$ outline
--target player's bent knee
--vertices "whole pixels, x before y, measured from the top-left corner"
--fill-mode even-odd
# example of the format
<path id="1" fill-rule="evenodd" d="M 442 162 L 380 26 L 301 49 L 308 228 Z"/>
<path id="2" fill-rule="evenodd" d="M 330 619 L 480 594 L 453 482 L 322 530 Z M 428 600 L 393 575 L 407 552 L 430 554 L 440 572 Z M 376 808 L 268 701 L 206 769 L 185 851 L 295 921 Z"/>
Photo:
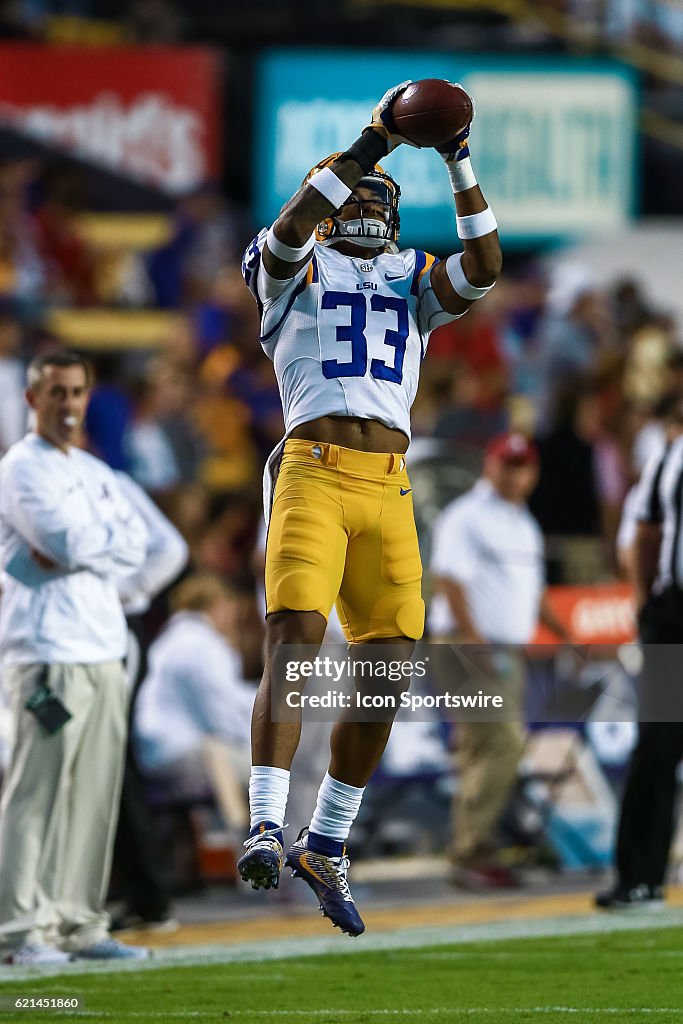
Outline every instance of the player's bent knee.
<path id="1" fill-rule="evenodd" d="M 396 613 L 396 624 L 400 634 L 414 640 L 419 640 L 422 636 L 424 631 L 425 615 L 425 605 L 423 600 L 418 596 L 410 598 L 399 607 Z"/>
<path id="2" fill-rule="evenodd" d="M 318 574 L 294 569 L 281 573 L 273 589 L 272 612 L 285 610 L 298 611 L 318 611 L 326 618 L 325 609 L 327 604 L 326 595 L 326 588 L 324 582 Z"/>

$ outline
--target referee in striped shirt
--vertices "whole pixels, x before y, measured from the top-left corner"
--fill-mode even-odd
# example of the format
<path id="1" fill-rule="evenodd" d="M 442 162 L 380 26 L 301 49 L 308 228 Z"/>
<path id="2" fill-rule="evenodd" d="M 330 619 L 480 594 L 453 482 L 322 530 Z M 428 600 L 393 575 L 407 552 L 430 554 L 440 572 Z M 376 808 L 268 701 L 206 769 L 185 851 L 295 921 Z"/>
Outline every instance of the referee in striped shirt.
<path id="1" fill-rule="evenodd" d="M 645 466 L 636 497 L 637 526 L 632 570 L 643 662 L 639 685 L 639 733 L 622 800 L 616 852 L 617 881 L 614 887 L 597 895 L 595 904 L 601 909 L 627 909 L 640 906 L 653 907 L 660 904 L 674 826 L 677 766 L 683 755 L 683 399 L 679 396 L 673 399 L 665 416 L 666 444 Z"/>

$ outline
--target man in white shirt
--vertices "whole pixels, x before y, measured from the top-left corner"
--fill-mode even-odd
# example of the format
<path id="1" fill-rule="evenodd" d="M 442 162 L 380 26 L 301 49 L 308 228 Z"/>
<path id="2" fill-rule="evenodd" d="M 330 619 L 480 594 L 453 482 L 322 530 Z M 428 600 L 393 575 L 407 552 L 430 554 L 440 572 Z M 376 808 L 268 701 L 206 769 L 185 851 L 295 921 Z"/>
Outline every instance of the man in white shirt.
<path id="1" fill-rule="evenodd" d="M 524 745 L 523 705 L 524 669 L 522 660 L 509 648 L 531 642 L 539 617 L 561 638 L 568 639 L 566 630 L 556 619 L 544 597 L 544 549 L 541 531 L 525 504 L 537 483 L 537 448 L 521 434 L 513 433 L 496 437 L 487 448 L 483 474 L 472 490 L 445 507 L 435 526 L 431 565 L 436 591 L 430 610 L 429 629 L 436 642 L 484 645 L 507 645 L 504 654 L 492 654 L 486 666 L 497 673 L 508 708 L 519 709 L 519 714 L 502 721 L 459 721 L 457 727 L 458 788 L 455 811 L 457 833 L 453 850 L 454 882 L 465 887 L 499 887 L 515 884 L 513 874 L 495 862 L 495 828 L 515 780 L 518 762 Z"/>
<path id="2" fill-rule="evenodd" d="M 239 602 L 236 594 L 219 578 L 209 574 L 200 574 L 186 578 L 172 593 L 171 604 L 174 613 L 149 650 L 149 671 L 140 688 L 133 728 L 139 763 L 146 776 L 164 776 L 179 790 L 191 794 L 214 788 L 219 804 L 227 787 L 215 784 L 214 766 L 219 759 L 224 774 L 230 776 L 233 791 L 239 789 L 241 796 L 223 806 L 227 824 L 242 828 L 247 819 L 246 791 L 250 768 L 250 722 L 256 689 L 243 681 L 242 661 L 237 649 Z M 220 757 L 214 757 L 217 745 L 206 742 L 210 738 L 220 743 Z M 238 801 L 245 820 L 235 821 L 240 812 Z"/>
<path id="3" fill-rule="evenodd" d="M 76 447 L 89 397 L 88 365 L 75 353 L 57 352 L 38 356 L 29 365 L 26 398 L 35 416 L 35 430 L 11 448 L 0 464 L 0 567 L 4 572 L 0 635 L 4 685 L 12 703 L 16 739 L 0 807 L 0 940 L 7 964 L 59 963 L 71 959 L 117 959 L 147 956 L 148 950 L 123 945 L 110 937 L 104 903 L 109 874 L 126 733 L 127 686 L 123 662 L 127 644 L 126 623 L 117 591 L 120 579 L 140 568 L 145 556 L 147 533 L 144 523 L 123 496 L 114 473 L 104 463 Z"/>

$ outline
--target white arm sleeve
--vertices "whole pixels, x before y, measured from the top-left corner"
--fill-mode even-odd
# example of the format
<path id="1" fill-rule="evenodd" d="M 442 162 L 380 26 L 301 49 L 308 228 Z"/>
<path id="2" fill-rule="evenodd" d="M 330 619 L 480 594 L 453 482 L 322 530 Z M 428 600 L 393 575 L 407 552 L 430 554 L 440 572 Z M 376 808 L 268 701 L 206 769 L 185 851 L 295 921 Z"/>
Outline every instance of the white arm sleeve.
<path id="1" fill-rule="evenodd" d="M 418 294 L 417 310 L 418 326 L 421 334 L 425 339 L 436 328 L 460 318 L 465 313 L 452 314 L 443 309 L 431 285 L 432 266 L 428 272 L 424 273 L 420 279 Z"/>
<path id="2" fill-rule="evenodd" d="M 245 252 L 242 263 L 242 273 L 247 286 L 254 296 L 260 308 L 278 298 L 297 285 L 306 274 L 314 249 L 311 245 L 307 261 L 294 277 L 282 280 L 274 278 L 266 271 L 263 265 L 262 255 L 267 239 L 268 229 L 263 228 L 250 244 Z"/>
<path id="3" fill-rule="evenodd" d="M 267 272 L 261 260 L 258 271 L 257 286 L 259 294 L 264 307 L 291 290 L 299 284 L 307 272 L 310 261 L 310 257 L 306 264 L 298 271 L 294 277 L 283 280 L 274 278 Z"/>

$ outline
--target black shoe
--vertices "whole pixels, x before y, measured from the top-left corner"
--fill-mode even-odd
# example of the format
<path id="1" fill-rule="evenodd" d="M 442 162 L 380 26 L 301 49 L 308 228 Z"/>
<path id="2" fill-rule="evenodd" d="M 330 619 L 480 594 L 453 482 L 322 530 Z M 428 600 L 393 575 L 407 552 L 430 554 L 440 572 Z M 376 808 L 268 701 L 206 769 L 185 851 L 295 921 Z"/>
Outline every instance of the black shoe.
<path id="1" fill-rule="evenodd" d="M 645 883 L 628 888 L 618 883 L 612 888 L 599 893 L 595 898 L 596 908 L 608 910 L 631 910 L 635 909 L 652 910 L 662 909 L 664 904 L 662 886 L 651 886 Z"/>

